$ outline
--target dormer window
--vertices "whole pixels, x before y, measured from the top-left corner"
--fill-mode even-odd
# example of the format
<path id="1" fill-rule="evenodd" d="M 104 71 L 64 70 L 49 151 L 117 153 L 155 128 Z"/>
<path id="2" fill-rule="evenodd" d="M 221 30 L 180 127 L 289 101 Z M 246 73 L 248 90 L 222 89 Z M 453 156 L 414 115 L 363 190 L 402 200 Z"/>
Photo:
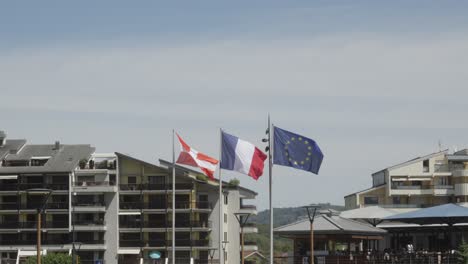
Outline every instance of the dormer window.
<path id="1" fill-rule="evenodd" d="M 51 157 L 32 157 L 30 161 L 30 166 L 44 166 L 50 158 Z"/>

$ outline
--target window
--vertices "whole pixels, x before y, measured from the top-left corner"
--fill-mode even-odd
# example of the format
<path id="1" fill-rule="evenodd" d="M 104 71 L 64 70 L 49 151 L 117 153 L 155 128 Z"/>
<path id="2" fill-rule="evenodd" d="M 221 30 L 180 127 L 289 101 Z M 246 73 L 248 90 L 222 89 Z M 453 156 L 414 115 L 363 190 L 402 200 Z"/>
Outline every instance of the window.
<path id="1" fill-rule="evenodd" d="M 136 184 L 136 177 L 134 176 L 129 176 L 128 179 L 128 184 Z"/>
<path id="2" fill-rule="evenodd" d="M 364 197 L 364 204 L 367 205 L 377 205 L 378 203 L 378 197 L 368 196 L 369 197 Z"/>
<path id="3" fill-rule="evenodd" d="M 227 223 L 227 215 L 228 214 L 224 213 L 224 223 Z"/>
<path id="4" fill-rule="evenodd" d="M 224 195 L 224 204 L 227 205 L 228 203 L 228 195 Z"/>
<path id="5" fill-rule="evenodd" d="M 394 198 L 393 196 L 393 204 L 401 204 L 401 200 L 399 196 L 395 196 Z"/>
<path id="6" fill-rule="evenodd" d="M 224 241 L 228 241 L 228 239 L 227 232 L 224 232 Z"/>
<path id="7" fill-rule="evenodd" d="M 423 172 L 429 172 L 429 160 L 424 160 L 423 163 Z"/>

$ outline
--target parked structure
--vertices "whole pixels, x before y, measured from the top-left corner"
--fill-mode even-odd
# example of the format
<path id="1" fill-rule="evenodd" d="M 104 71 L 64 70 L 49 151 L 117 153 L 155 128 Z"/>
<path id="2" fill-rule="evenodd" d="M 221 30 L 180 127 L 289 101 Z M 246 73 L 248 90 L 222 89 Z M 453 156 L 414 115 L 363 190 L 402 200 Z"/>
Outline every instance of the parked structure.
<path id="1" fill-rule="evenodd" d="M 229 242 L 225 248 L 226 263 L 238 263 L 240 259 L 239 244 L 239 227 L 233 213 L 241 211 L 256 213 L 256 206 L 243 204 L 246 199 L 254 199 L 257 194 L 245 188 L 225 184 L 223 200 L 219 201 L 217 181 L 209 181 L 198 172 L 180 166 L 176 166 L 176 193 L 172 194 L 172 164 L 164 161 L 158 166 L 121 153 L 98 154 L 91 145 L 63 145 L 58 142 L 50 145 L 27 145 L 25 140 L 9 140 L 4 133 L 0 133 L 0 257 L 2 263 L 35 254 L 36 236 L 36 210 L 38 201 L 27 195 L 26 190 L 34 188 L 47 188 L 53 191 L 46 208 L 42 226 L 43 232 L 42 245 L 44 252 L 65 252 L 71 254 L 74 248 L 82 264 L 93 263 L 140 263 L 141 259 L 149 263 L 150 256 L 170 257 L 172 248 L 172 195 L 175 195 L 176 243 L 176 258 L 185 263 L 192 257 L 199 263 L 208 263 L 210 250 L 215 250 L 214 259 L 219 259 L 219 203 L 224 202 L 224 239 Z M 252 225 L 243 232 L 257 232 L 256 226 Z M 248 250 L 256 250 L 256 245 L 252 244 Z"/>

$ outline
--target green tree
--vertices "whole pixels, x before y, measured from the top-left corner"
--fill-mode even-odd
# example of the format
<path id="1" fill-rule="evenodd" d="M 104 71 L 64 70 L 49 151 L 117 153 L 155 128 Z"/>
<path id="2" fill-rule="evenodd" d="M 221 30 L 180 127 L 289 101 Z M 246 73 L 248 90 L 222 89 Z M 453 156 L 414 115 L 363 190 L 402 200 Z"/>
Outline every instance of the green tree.
<path id="1" fill-rule="evenodd" d="M 41 263 L 44 264 L 72 264 L 72 256 L 67 254 L 61 253 L 48 253 L 48 254 L 41 257 Z M 32 256 L 32 257 L 27 258 L 26 263 L 27 264 L 36 264 L 37 260 L 36 256 Z M 78 256 L 77 258 L 77 264 L 81 263 L 80 262 Z"/>
<path id="2" fill-rule="evenodd" d="M 468 264 L 468 244 L 466 243 L 464 243 L 460 245 L 458 251 L 458 257 L 460 261 L 460 263 L 467 264 Z"/>

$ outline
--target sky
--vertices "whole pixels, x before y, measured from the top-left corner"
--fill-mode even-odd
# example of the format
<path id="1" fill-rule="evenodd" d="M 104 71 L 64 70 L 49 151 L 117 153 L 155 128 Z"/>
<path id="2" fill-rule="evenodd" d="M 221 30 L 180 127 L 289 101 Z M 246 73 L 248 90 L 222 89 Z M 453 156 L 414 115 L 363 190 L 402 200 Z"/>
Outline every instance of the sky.
<path id="1" fill-rule="evenodd" d="M 215 157 L 219 157 L 219 128 L 255 144 L 262 149 L 268 114 L 275 125 L 315 139 L 325 156 L 319 175 L 279 166 L 273 166 L 273 204 L 276 208 L 322 202 L 343 204 L 345 195 L 370 187 L 372 173 L 403 161 L 448 148 L 452 150 L 468 147 L 468 122 L 466 116 L 468 98 L 468 3 L 463 1 L 162 1 L 44 1 L 5 1 L 0 3 L 0 128 L 6 131 L 9 138 L 26 138 L 32 144 L 51 143 L 58 139 L 65 144 L 92 144 L 100 152 L 122 152 L 153 163 L 172 157 L 172 132 L 173 128 L 195 149 Z M 259 193 L 255 203 L 260 210 L 268 207 L 268 178 L 266 174 L 257 181 L 240 174 L 222 171 L 222 179 L 238 178 L 242 185 Z"/>

